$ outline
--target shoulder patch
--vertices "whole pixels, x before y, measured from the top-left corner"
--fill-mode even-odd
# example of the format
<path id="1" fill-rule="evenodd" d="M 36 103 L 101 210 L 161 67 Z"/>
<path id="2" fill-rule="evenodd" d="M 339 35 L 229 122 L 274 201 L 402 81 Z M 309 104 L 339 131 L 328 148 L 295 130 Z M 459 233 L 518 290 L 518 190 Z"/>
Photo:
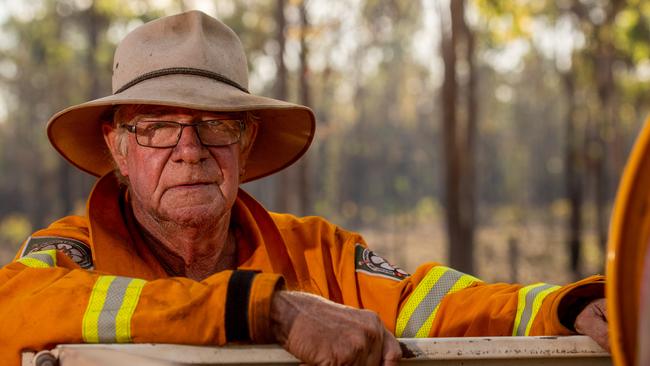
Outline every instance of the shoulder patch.
<path id="1" fill-rule="evenodd" d="M 76 263 L 82 268 L 91 270 L 94 269 L 91 250 L 86 244 L 81 241 L 71 238 L 48 236 L 44 236 L 42 237 L 30 237 L 27 242 L 20 256 L 22 258 L 34 252 L 53 249 L 62 252 Z"/>
<path id="2" fill-rule="evenodd" d="M 358 272 L 373 276 L 383 277 L 389 279 L 400 281 L 410 276 L 411 275 L 386 261 L 385 259 L 359 244 L 356 244 L 355 249 L 355 271 Z"/>

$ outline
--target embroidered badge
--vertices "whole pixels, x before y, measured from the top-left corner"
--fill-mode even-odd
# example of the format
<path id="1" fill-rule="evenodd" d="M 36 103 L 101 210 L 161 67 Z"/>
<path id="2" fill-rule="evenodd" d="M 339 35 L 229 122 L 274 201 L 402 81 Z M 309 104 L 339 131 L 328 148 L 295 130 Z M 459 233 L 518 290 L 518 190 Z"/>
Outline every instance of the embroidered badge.
<path id="1" fill-rule="evenodd" d="M 355 267 L 356 272 L 364 273 L 373 276 L 377 276 L 399 281 L 400 281 L 410 276 L 411 275 L 399 268 L 388 263 L 385 259 L 359 244 L 356 244 L 355 249 Z"/>
<path id="2" fill-rule="evenodd" d="M 94 268 L 92 260 L 92 255 L 89 247 L 84 243 L 75 239 L 60 237 L 47 236 L 43 237 L 30 237 L 27 242 L 21 254 L 21 258 L 33 252 L 54 249 L 62 252 L 76 263 L 82 268 L 90 270 Z"/>

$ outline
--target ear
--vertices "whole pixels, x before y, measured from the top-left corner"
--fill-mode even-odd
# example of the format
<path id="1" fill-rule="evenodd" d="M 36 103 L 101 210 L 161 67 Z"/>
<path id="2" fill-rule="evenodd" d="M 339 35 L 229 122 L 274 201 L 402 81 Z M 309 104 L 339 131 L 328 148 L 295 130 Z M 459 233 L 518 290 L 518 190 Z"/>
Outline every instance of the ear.
<path id="1" fill-rule="evenodd" d="M 102 124 L 102 131 L 104 139 L 118 168 L 122 176 L 128 176 L 128 166 L 126 158 L 126 155 L 121 152 L 118 146 L 118 136 L 120 132 L 114 127 L 106 123 Z"/>
<path id="2" fill-rule="evenodd" d="M 247 136 L 246 140 L 248 141 L 247 145 L 245 146 L 240 145 L 239 168 L 240 166 L 240 177 L 244 175 L 245 169 L 246 164 L 250 153 L 255 142 L 259 126 L 257 122 L 249 122 L 244 132 Z"/>

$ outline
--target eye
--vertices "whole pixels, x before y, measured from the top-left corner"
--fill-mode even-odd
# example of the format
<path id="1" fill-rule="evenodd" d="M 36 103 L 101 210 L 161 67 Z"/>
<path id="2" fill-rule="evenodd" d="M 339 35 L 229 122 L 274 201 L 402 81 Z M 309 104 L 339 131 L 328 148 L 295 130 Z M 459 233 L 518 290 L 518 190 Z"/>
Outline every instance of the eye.
<path id="1" fill-rule="evenodd" d="M 174 123 L 166 121 L 141 121 L 138 125 L 143 132 L 149 133 L 153 133 L 162 130 L 170 129 L 174 129 L 177 127 Z"/>
<path id="2" fill-rule="evenodd" d="M 237 131 L 239 128 L 239 120 L 223 119 L 220 120 L 208 120 L 202 122 L 205 126 L 212 130 L 226 131 L 230 132 L 233 131 Z"/>
<path id="3" fill-rule="evenodd" d="M 220 126 L 222 122 L 219 120 L 209 120 L 205 121 L 202 121 L 201 123 L 210 128 L 214 128 Z"/>
<path id="4" fill-rule="evenodd" d="M 147 128 L 152 130 L 156 130 L 168 127 L 170 127 L 170 125 L 168 122 L 160 121 L 152 121 L 147 124 Z"/>

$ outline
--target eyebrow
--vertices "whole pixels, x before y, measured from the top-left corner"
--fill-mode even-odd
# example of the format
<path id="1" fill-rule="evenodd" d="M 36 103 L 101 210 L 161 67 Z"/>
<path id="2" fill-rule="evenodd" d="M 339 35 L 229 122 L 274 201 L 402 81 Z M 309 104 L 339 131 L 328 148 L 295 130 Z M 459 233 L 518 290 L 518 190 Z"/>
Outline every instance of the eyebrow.
<path id="1" fill-rule="evenodd" d="M 211 112 L 210 114 L 204 115 L 199 114 L 193 115 L 191 114 L 192 118 L 200 118 L 203 120 L 208 120 L 212 118 L 219 118 L 226 117 L 236 119 L 243 119 L 244 117 L 243 113 L 239 112 Z M 158 113 L 138 114 L 131 119 L 134 120 L 141 120 L 150 118 L 163 119 L 170 116 L 177 114 L 173 112 L 166 113 L 164 112 Z"/>

